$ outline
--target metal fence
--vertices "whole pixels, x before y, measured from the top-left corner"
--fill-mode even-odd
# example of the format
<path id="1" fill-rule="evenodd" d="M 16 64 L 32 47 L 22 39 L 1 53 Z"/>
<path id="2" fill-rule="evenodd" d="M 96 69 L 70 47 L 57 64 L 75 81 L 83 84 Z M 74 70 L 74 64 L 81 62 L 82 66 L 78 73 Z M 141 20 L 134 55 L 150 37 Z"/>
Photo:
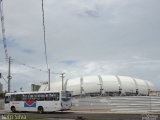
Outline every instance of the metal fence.
<path id="1" fill-rule="evenodd" d="M 116 112 L 160 112 L 160 97 L 148 96 L 121 96 L 117 97 L 91 97 L 81 98 L 77 99 L 73 98 L 73 105 L 72 110 L 77 110 L 82 111 L 80 110 L 95 111 L 99 111 Z"/>
<path id="2" fill-rule="evenodd" d="M 82 111 L 95 111 L 112 112 L 160 112 L 160 97 L 150 96 L 119 96 L 115 97 L 95 97 L 77 98 L 73 98 L 72 102 L 73 106 L 71 109 L 73 110 Z M 0 109 L 4 109 L 4 99 L 0 99 Z"/>

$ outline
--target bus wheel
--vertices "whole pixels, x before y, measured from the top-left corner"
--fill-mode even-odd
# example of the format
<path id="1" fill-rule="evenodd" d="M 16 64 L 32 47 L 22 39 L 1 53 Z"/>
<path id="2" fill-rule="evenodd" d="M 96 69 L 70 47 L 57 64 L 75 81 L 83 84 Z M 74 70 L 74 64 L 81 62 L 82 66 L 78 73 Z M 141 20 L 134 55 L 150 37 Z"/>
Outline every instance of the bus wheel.
<path id="1" fill-rule="evenodd" d="M 38 111 L 41 115 L 44 111 L 42 106 L 41 106 L 38 107 Z"/>
<path id="2" fill-rule="evenodd" d="M 11 110 L 14 114 L 16 112 L 16 108 L 13 106 L 12 105 Z"/>

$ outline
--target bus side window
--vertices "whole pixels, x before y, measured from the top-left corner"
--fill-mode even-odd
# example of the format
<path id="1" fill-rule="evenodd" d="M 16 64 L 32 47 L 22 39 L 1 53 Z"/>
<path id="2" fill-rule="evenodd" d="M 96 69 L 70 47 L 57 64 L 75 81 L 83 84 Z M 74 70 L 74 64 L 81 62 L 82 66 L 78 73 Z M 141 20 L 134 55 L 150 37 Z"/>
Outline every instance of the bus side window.
<path id="1" fill-rule="evenodd" d="M 38 94 L 37 97 L 37 101 L 40 101 L 40 94 Z"/>
<path id="2" fill-rule="evenodd" d="M 46 93 L 45 96 L 45 101 L 49 101 L 49 93 Z"/>
<path id="3" fill-rule="evenodd" d="M 38 99 L 38 94 L 34 94 L 34 100 L 37 101 Z"/>
<path id="4" fill-rule="evenodd" d="M 6 96 L 5 99 L 5 103 L 9 103 L 10 101 L 10 96 Z"/>
<path id="5" fill-rule="evenodd" d="M 49 93 L 49 100 L 52 101 L 53 101 L 53 93 Z"/>
<path id="6" fill-rule="evenodd" d="M 29 100 L 29 96 L 30 95 L 26 94 L 24 96 L 24 101 L 28 101 Z"/>
<path id="7" fill-rule="evenodd" d="M 67 97 L 71 97 L 72 96 L 70 92 L 69 94 L 68 92 Z"/>
<path id="8" fill-rule="evenodd" d="M 22 94 L 17 94 L 16 97 L 16 101 L 22 101 Z"/>
<path id="9" fill-rule="evenodd" d="M 59 101 L 59 93 L 54 93 L 53 96 L 53 100 L 55 101 Z"/>
<path id="10" fill-rule="evenodd" d="M 11 101 L 15 101 L 16 99 L 16 95 L 11 95 Z"/>
<path id="11" fill-rule="evenodd" d="M 30 101 L 34 100 L 34 96 L 35 95 L 31 94 L 29 96 L 30 99 L 28 100 L 32 100 Z"/>
<path id="12" fill-rule="evenodd" d="M 26 101 L 27 99 L 27 94 L 24 94 L 23 97 L 23 101 Z"/>
<path id="13" fill-rule="evenodd" d="M 41 95 L 41 100 L 44 101 L 45 99 L 45 94 L 43 92 Z"/>
<path id="14" fill-rule="evenodd" d="M 39 94 L 38 95 L 38 101 L 44 101 L 45 99 L 45 94 L 43 93 Z"/>

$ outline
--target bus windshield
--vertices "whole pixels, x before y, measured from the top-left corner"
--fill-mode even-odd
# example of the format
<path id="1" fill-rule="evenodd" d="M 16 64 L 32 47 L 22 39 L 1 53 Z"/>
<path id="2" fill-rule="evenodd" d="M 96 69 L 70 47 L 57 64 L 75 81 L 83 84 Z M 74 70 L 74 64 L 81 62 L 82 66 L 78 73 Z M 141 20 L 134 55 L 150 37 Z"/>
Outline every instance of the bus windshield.
<path id="1" fill-rule="evenodd" d="M 71 99 L 71 92 L 67 91 L 62 91 L 62 92 L 61 95 L 62 93 L 61 99 L 62 97 L 62 101 L 67 101 Z"/>

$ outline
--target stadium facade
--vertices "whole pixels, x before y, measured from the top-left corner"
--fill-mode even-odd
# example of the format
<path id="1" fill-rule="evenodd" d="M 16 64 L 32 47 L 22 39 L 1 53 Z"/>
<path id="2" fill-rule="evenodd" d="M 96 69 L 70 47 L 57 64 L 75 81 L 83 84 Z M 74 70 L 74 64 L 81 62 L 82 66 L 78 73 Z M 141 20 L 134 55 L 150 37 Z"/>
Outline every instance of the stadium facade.
<path id="1" fill-rule="evenodd" d="M 72 79 L 69 79 L 65 81 L 64 86 L 63 86 L 65 90 L 73 91 L 73 96 L 79 96 L 83 95 L 88 96 L 96 96 L 100 95 L 105 96 L 148 96 L 150 91 L 154 91 L 155 89 L 154 85 L 151 82 L 147 80 L 138 79 L 126 76 L 122 76 L 104 75 L 97 75 L 95 76 L 85 76 Z M 60 81 L 55 82 L 51 83 L 51 90 L 61 90 L 62 88 L 62 82 Z M 40 87 L 39 91 L 44 91 L 48 90 L 48 84 L 44 84 Z"/>

